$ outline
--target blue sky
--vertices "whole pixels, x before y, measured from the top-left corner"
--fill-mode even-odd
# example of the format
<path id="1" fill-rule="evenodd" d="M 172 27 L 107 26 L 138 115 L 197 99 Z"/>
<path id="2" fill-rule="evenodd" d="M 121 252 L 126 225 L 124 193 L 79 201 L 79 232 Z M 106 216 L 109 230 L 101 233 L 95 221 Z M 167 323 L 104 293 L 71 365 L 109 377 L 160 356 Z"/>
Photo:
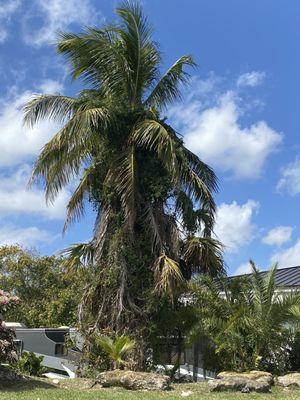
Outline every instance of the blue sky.
<path id="1" fill-rule="evenodd" d="M 226 247 L 225 257 L 231 273 L 241 273 L 248 269 L 247 259 L 253 258 L 261 268 L 266 268 L 277 260 L 282 268 L 300 264 L 300 231 L 299 226 L 300 188 L 300 160 L 299 73 L 300 1 L 266 0 L 144 0 L 143 5 L 155 29 L 155 38 L 161 45 L 165 68 L 183 54 L 192 54 L 200 67 L 192 73 L 191 86 L 185 90 L 183 102 L 171 105 L 167 113 L 170 122 L 184 135 L 187 146 L 215 169 L 220 181 L 220 190 L 216 197 L 218 206 L 216 234 Z M 32 130 L 22 125 L 22 106 L 33 93 L 60 93 L 74 95 L 81 87 L 80 82 L 71 83 L 66 66 L 53 47 L 57 30 L 78 31 L 85 25 L 97 25 L 114 20 L 115 1 L 103 0 L 0 0 L 0 69 L 1 75 L 0 100 L 0 244 L 17 242 L 26 247 L 35 247 L 43 254 L 53 253 L 71 243 L 89 240 L 94 219 L 92 211 L 88 209 L 84 220 L 70 228 L 65 237 L 61 235 L 66 205 L 71 188 L 64 190 L 53 206 L 47 206 L 44 201 L 42 187 L 26 188 L 31 167 L 39 150 L 59 127 L 46 121 Z"/>

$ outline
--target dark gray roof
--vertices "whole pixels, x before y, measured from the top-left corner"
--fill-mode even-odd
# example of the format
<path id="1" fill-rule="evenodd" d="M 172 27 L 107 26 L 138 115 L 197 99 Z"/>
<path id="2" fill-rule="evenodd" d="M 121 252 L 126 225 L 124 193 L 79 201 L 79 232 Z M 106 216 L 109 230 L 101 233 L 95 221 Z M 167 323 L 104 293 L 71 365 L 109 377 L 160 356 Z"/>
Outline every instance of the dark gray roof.
<path id="1" fill-rule="evenodd" d="M 292 287 L 300 287 L 300 266 L 294 266 L 296 267 L 283 268 L 277 269 L 276 274 L 276 284 L 277 286 Z M 268 271 L 262 271 L 261 274 L 264 275 L 268 273 Z M 247 275 L 242 275 L 244 276 L 251 275 L 249 274 L 245 274 Z M 229 278 L 233 278 L 235 277 L 231 277 Z"/>

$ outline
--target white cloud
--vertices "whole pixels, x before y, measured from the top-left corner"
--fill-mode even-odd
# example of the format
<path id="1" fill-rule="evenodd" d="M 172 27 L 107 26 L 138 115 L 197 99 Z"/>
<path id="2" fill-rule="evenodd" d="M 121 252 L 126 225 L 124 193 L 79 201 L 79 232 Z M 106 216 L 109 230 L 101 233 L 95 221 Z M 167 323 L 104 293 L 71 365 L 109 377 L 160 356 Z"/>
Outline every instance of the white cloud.
<path id="1" fill-rule="evenodd" d="M 35 245 L 39 243 L 46 243 L 55 240 L 56 236 L 53 237 L 49 232 L 40 229 L 34 226 L 25 228 L 16 227 L 13 225 L 8 225 L 0 227 L 0 246 L 5 245 L 9 245 L 18 244 L 25 247 L 30 247 Z"/>
<path id="2" fill-rule="evenodd" d="M 280 251 L 276 253 L 272 256 L 271 261 L 273 263 L 278 263 L 280 268 L 285 268 L 289 267 L 298 266 L 300 265 L 300 240 L 298 240 L 294 245 L 284 250 Z"/>
<path id="3" fill-rule="evenodd" d="M 239 77 L 237 80 L 237 85 L 240 86 L 247 86 L 254 87 L 259 85 L 263 83 L 264 80 L 266 75 L 265 72 L 259 71 L 253 71 L 251 72 L 245 73 L 239 76 Z"/>
<path id="4" fill-rule="evenodd" d="M 35 46 L 40 46 L 44 44 L 52 44 L 57 38 L 57 32 L 60 31 L 68 30 L 72 24 L 78 24 L 82 26 L 89 25 L 99 24 L 103 18 L 100 12 L 95 8 L 90 0 L 46 0 L 35 0 L 32 8 L 28 11 L 27 22 L 25 25 L 25 43 Z M 43 19 L 43 25 L 37 31 L 33 31 L 31 23 L 31 19 L 38 17 Z"/>
<path id="5" fill-rule="evenodd" d="M 8 36 L 8 32 L 6 26 L 6 25 L 10 20 L 11 17 L 16 11 L 20 5 L 21 4 L 21 0 L 6 0 L 3 2 L 1 2 L 0 7 L 0 43 L 2 43 L 6 40 Z"/>
<path id="6" fill-rule="evenodd" d="M 31 98 L 32 94 L 31 92 L 27 91 L 19 93 L 14 88 L 8 98 L 0 100 L 0 130 L 1 128 L 0 141 L 1 154 L 0 161 L 0 167 L 11 166 L 20 164 L 36 156 L 45 143 L 58 131 L 59 125 L 55 123 L 47 121 L 47 120 L 40 123 L 33 128 L 24 126 L 23 121 L 23 107 L 27 101 Z M 52 82 L 52 87 L 54 87 L 54 83 Z"/>
<path id="7" fill-rule="evenodd" d="M 289 164 L 284 168 L 282 169 L 281 173 L 281 177 L 277 185 L 277 190 L 282 190 L 287 192 L 292 196 L 296 195 L 300 193 L 300 157 L 297 157 L 295 161 Z"/>
<path id="8" fill-rule="evenodd" d="M 220 97 L 216 106 L 200 111 L 198 102 L 192 102 L 187 106 L 183 108 L 178 108 L 174 111 L 177 117 L 184 121 L 184 138 L 188 148 L 199 155 L 204 161 L 224 171 L 232 174 L 238 178 L 257 178 L 261 173 L 266 160 L 270 154 L 276 150 L 282 139 L 282 135 L 273 129 L 264 121 L 258 121 L 247 127 L 242 127 L 238 120 L 243 115 L 243 111 L 238 104 L 238 100 L 233 92 L 228 92 Z"/>
<path id="9" fill-rule="evenodd" d="M 45 79 L 38 87 L 39 91 L 44 94 L 54 94 L 62 92 L 63 88 L 63 84 L 62 83 L 55 80 L 49 79 Z"/>
<path id="10" fill-rule="evenodd" d="M 235 270 L 234 275 L 241 275 L 248 274 L 252 272 L 252 268 L 250 263 L 248 262 L 244 263 L 243 263 Z"/>
<path id="11" fill-rule="evenodd" d="M 29 214 L 38 215 L 48 219 L 65 219 L 66 207 L 70 195 L 66 190 L 62 190 L 55 201 L 54 205 L 46 205 L 44 191 L 36 188 L 27 189 L 26 187 L 30 176 L 31 169 L 28 165 L 24 165 L 9 175 L 0 175 L 0 217 Z"/>
<path id="12" fill-rule="evenodd" d="M 262 238 L 262 242 L 268 245 L 274 246 L 280 246 L 285 243 L 289 241 L 291 239 L 291 235 L 293 230 L 293 228 L 289 226 L 279 226 L 269 230 L 269 231 L 266 236 Z"/>
<path id="13" fill-rule="evenodd" d="M 245 204 L 239 205 L 235 201 L 230 204 L 222 203 L 217 210 L 215 232 L 216 237 L 225 245 L 225 249 L 229 252 L 236 252 L 242 246 L 249 243 L 253 239 L 255 232 L 255 225 L 252 220 L 254 214 L 258 211 L 259 203 L 253 200 L 248 200 Z"/>

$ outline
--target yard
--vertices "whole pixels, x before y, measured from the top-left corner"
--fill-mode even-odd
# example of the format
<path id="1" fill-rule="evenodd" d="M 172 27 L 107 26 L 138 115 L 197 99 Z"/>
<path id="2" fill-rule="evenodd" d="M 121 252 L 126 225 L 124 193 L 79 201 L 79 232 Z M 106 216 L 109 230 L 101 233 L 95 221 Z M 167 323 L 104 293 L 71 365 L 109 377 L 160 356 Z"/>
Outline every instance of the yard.
<path id="1" fill-rule="evenodd" d="M 43 380 L 35 380 L 19 386 L 7 387 L 0 387 L 1 393 L 1 400 L 16 400 L 20 399 L 25 400 L 116 400 L 148 400 L 171 399 L 173 400 L 185 398 L 192 399 L 210 400 L 223 399 L 267 399 L 265 398 L 282 400 L 287 399 L 291 400 L 296 399 L 300 399 L 300 390 L 290 390 L 286 391 L 277 387 L 272 389 L 272 394 L 253 394 L 219 393 L 210 393 L 206 383 L 174 385 L 172 391 L 159 393 L 155 392 L 150 393 L 140 392 L 132 392 L 120 389 L 103 389 L 99 388 L 89 389 L 91 381 L 80 379 L 69 381 L 65 381 L 56 386 Z M 182 392 L 192 391 L 192 394 L 187 397 L 183 397 Z"/>

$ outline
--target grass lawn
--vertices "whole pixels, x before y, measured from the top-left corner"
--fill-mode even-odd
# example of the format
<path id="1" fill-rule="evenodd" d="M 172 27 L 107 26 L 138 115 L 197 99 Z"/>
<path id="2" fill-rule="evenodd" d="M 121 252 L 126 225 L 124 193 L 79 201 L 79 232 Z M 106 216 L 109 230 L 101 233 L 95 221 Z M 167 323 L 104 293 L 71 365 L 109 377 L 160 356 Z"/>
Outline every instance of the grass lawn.
<path id="1" fill-rule="evenodd" d="M 16 385 L 9 387 L 0 387 L 0 396 L 1 400 L 78 400 L 152 400 L 168 399 L 177 400 L 187 398 L 190 400 L 198 400 L 237 399 L 252 399 L 275 399 L 282 400 L 287 399 L 291 400 L 296 399 L 300 399 L 300 390 L 290 390 L 286 391 L 277 387 L 272 389 L 272 394 L 258 394 L 216 393 L 210 393 L 206 383 L 182 384 L 173 386 L 173 390 L 166 392 L 133 392 L 120 389 L 109 389 L 99 388 L 89 389 L 90 381 L 81 379 L 74 379 L 76 380 L 65 381 L 56 386 L 46 381 L 40 380 L 31 381 L 21 385 Z M 194 393 L 188 397 L 182 397 L 181 392 L 190 390 Z"/>

